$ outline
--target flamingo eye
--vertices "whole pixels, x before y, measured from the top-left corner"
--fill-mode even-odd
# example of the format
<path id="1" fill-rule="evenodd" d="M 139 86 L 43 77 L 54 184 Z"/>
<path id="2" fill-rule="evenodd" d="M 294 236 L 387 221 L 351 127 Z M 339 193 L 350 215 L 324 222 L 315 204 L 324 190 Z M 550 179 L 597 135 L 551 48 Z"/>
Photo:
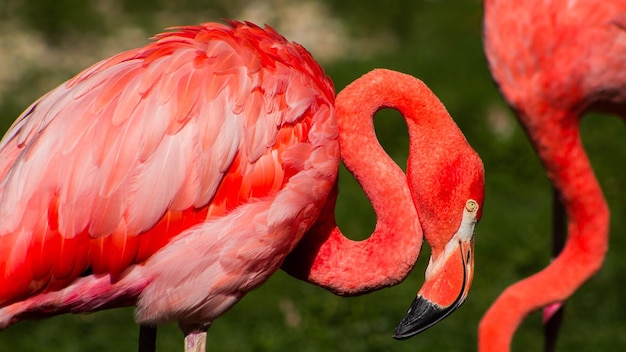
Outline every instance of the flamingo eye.
<path id="1" fill-rule="evenodd" d="M 478 203 L 474 200 L 473 199 L 469 199 L 466 203 L 465 207 L 469 212 L 473 212 L 477 211 L 479 207 Z"/>

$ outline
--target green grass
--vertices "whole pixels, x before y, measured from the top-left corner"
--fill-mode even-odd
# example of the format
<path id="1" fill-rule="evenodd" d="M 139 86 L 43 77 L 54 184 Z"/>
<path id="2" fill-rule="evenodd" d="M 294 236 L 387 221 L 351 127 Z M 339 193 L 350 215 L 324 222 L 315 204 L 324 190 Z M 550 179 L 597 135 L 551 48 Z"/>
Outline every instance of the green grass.
<path id="1" fill-rule="evenodd" d="M 486 201 L 483 218 L 477 229 L 475 279 L 469 298 L 462 308 L 439 324 L 415 338 L 399 342 L 390 338 L 396 323 L 400 320 L 422 282 L 429 251 L 426 245 L 417 266 L 407 280 L 399 286 L 361 297 L 341 298 L 279 272 L 263 286 L 247 296 L 229 312 L 217 320 L 209 332 L 208 351 L 286 351 L 296 348 L 300 351 L 476 351 L 477 326 L 481 316 L 501 291 L 510 284 L 539 270 L 549 262 L 551 189 L 540 164 L 524 134 L 491 82 L 481 48 L 481 5 L 479 0 L 424 1 L 393 1 L 389 2 L 354 0 L 329 4 L 330 11 L 346 23 L 350 33 L 368 37 L 382 31 L 390 31 L 398 41 L 392 50 L 364 58 L 350 57 L 323 63 L 339 90 L 360 75 L 376 67 L 386 67 L 412 74 L 424 80 L 441 99 L 484 161 L 487 174 Z M 626 263 L 619 254 L 626 248 L 624 233 L 626 208 L 626 168 L 621 166 L 626 158 L 626 133 L 622 121 L 611 117 L 592 116 L 583 120 L 583 138 L 612 211 L 610 250 L 603 269 L 579 290 L 568 303 L 558 350 L 595 351 L 626 350 L 626 304 L 621 290 L 626 279 Z M 147 1 L 109 1 L 117 11 L 114 20 L 80 2 L 87 16 L 57 9 L 53 6 L 76 5 L 77 1 L 57 0 L 51 3 L 55 11 L 32 10 L 24 0 L 0 6 L 0 19 L 23 24 L 40 33 L 56 48 L 66 48 L 68 57 L 85 53 L 71 50 L 66 40 L 81 38 L 97 42 L 125 21 L 136 21 L 149 33 L 159 31 L 155 24 L 165 22 L 162 16 L 172 16 L 173 25 L 192 14 L 209 22 L 234 15 L 246 3 L 222 1 L 207 5 L 200 1 L 188 0 L 176 7 L 158 0 L 152 8 Z M 87 315 L 65 315 L 37 322 L 22 322 L 0 333 L 0 351 L 136 351 L 138 328 L 133 322 L 132 309 L 119 309 Z M 60 72 L 35 62 L 32 68 L 4 89 L 0 101 L 0 125 L 7 127 L 30 102 L 84 67 Z M 342 171 L 337 217 L 346 233 L 369 234 L 375 221 L 372 210 L 359 188 L 346 172 Z M 380 113 L 376 124 L 381 141 L 389 153 L 402 165 L 406 159 L 407 139 L 403 121 L 395 113 Z M 514 339 L 514 351 L 538 351 L 542 347 L 540 316 L 536 313 L 526 319 Z M 174 323 L 159 329 L 158 351 L 181 350 L 182 335 Z M 507 128 L 506 133 L 493 133 L 488 117 L 500 110 L 500 121 Z M 56 17 L 38 21 L 52 12 Z"/>

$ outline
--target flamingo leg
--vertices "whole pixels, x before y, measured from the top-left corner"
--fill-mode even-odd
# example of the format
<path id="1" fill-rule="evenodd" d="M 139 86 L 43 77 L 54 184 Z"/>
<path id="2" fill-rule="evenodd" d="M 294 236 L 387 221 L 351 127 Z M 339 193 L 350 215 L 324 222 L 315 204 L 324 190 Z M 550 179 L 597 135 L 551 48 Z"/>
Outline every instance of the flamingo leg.
<path id="1" fill-rule="evenodd" d="M 185 326 L 180 325 L 180 327 L 183 332 L 185 336 L 185 345 L 184 352 L 206 352 L 206 341 L 207 331 L 211 324 L 209 323 L 205 325 L 201 325 Z"/>
<path id="2" fill-rule="evenodd" d="M 206 331 L 202 332 L 193 332 L 185 336 L 185 352 L 206 352 Z"/>
<path id="3" fill-rule="evenodd" d="M 543 314 L 544 332 L 545 343 L 544 348 L 544 352 L 554 352 L 556 349 L 556 344 L 564 313 L 565 302 L 556 302 L 544 308 Z M 552 259 L 556 258 L 560 253 L 565 245 L 566 231 L 566 216 L 564 207 L 559 197 L 558 191 L 553 188 L 553 234 Z"/>
<path id="4" fill-rule="evenodd" d="M 156 326 L 152 325 L 144 325 L 140 325 L 139 337 L 139 341 L 138 352 L 156 352 L 156 340 L 157 330 Z"/>

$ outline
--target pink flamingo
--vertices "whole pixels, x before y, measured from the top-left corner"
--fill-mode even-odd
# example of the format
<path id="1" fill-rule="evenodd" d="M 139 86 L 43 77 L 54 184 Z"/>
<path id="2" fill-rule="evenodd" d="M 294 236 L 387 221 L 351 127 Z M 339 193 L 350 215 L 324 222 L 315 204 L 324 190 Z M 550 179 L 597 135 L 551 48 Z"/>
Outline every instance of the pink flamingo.
<path id="1" fill-rule="evenodd" d="M 447 315 L 462 303 L 468 293 L 473 271 L 473 229 L 480 216 L 483 197 L 483 165 L 436 97 L 419 80 L 393 71 L 377 70 L 352 83 L 334 102 L 334 85 L 304 48 L 288 42 L 275 31 L 247 23 L 232 22 L 179 28 L 157 36 L 154 42 L 97 63 L 36 101 L 17 119 L 0 144 L 0 329 L 21 320 L 71 312 L 86 312 L 135 304 L 137 321 L 150 326 L 176 320 L 185 335 L 186 350 L 203 350 L 208 326 L 247 293 L 267 280 L 281 265 L 295 275 L 340 294 L 359 294 L 398 283 L 408 274 L 419 254 L 423 233 L 434 250 L 424 286 L 396 332 L 399 339 L 417 333 Z M 336 228 L 333 213 L 340 148 L 347 167 L 351 169 L 370 198 L 379 218 L 374 235 L 364 242 L 347 241 Z M 406 116 L 412 141 L 407 179 L 376 141 L 372 121 L 377 108 L 394 107 Z"/>
<path id="2" fill-rule="evenodd" d="M 584 282 L 600 268 L 608 245 L 609 214 L 608 208 L 580 140 L 579 123 L 582 115 L 590 110 L 626 115 L 626 1 L 558 0 L 551 1 L 485 0 L 484 38 L 485 50 L 492 74 L 507 102 L 512 106 L 531 139 L 565 209 L 568 237 L 562 252 L 542 271 L 507 288 L 495 302 L 482 319 L 479 330 L 479 351 L 505 351 L 509 349 L 514 331 L 528 312 L 544 307 L 547 317 Z M 548 341 L 548 349 L 554 348 L 553 342 Z"/>

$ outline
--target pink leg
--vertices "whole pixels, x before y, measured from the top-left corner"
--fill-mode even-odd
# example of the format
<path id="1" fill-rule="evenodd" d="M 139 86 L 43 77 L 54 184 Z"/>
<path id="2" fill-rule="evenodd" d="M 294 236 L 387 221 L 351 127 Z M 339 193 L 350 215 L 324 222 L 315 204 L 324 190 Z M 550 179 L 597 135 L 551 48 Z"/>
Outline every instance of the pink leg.
<path id="1" fill-rule="evenodd" d="M 185 335 L 185 352 L 206 352 L 206 341 L 207 331 L 210 326 L 210 323 L 205 325 L 185 326 L 179 326 Z"/>

